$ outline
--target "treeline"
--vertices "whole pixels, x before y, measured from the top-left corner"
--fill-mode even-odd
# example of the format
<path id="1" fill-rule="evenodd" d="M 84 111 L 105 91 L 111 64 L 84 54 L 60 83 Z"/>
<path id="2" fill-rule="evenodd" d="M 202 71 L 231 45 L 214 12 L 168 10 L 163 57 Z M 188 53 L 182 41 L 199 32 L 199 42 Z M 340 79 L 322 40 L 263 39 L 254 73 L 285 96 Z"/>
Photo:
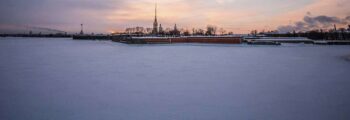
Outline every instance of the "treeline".
<path id="1" fill-rule="evenodd" d="M 175 25 L 173 29 L 169 28 L 164 29 L 159 29 L 158 33 L 156 34 L 152 33 L 152 29 L 150 28 L 137 27 L 133 28 L 128 28 L 125 30 L 125 34 L 144 35 L 148 35 L 167 36 L 190 36 L 194 35 L 207 36 L 221 35 L 234 34 L 231 32 L 227 32 L 225 29 L 221 28 L 216 27 L 218 26 L 212 25 L 207 25 L 205 29 L 199 28 L 192 28 L 191 30 L 182 28 L 178 29 L 176 25 Z"/>
<path id="2" fill-rule="evenodd" d="M 272 37 L 305 37 L 314 40 L 350 40 L 350 32 L 346 31 L 348 32 L 342 31 L 344 32 L 331 32 L 313 31 L 307 31 L 309 32 L 288 33 L 282 34 L 278 34 L 274 33 L 266 34 L 267 36 Z"/>
<path id="3" fill-rule="evenodd" d="M 319 29 L 321 30 L 314 30 L 303 32 L 296 32 L 296 31 L 285 33 L 280 33 L 277 31 L 259 32 L 256 30 L 254 30 L 249 34 L 254 36 L 259 35 L 265 35 L 268 37 L 305 37 L 314 40 L 350 40 L 350 25 L 348 29 L 343 28 L 337 29 L 325 30 Z"/>
<path id="4" fill-rule="evenodd" d="M 66 34 L 0 34 L 0 37 L 45 37 L 60 38 L 68 38 L 73 36 L 74 35 Z"/>

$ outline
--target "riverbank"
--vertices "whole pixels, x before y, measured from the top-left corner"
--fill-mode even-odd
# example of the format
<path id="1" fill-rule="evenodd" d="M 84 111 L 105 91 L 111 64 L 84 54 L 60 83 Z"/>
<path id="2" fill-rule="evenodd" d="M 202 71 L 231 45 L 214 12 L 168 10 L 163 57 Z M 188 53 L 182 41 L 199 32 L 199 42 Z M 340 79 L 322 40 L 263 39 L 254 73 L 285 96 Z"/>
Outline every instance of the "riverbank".
<path id="1" fill-rule="evenodd" d="M 265 37 L 261 38 L 249 37 L 225 36 L 189 36 L 167 37 L 159 37 L 131 35 L 126 35 L 128 34 L 122 35 L 65 35 L 61 34 L 41 35 L 21 35 L 23 34 L 15 35 L 6 35 L 2 34 L 0 37 L 24 37 L 33 38 L 37 37 L 42 38 L 71 38 L 74 40 L 104 40 L 124 43 L 131 44 L 161 44 L 184 43 L 200 43 L 233 44 L 237 44 L 246 43 L 250 45 L 281 45 L 281 43 L 302 43 L 306 44 L 329 45 L 350 45 L 350 40 L 311 40 L 306 38 L 294 37 Z"/>

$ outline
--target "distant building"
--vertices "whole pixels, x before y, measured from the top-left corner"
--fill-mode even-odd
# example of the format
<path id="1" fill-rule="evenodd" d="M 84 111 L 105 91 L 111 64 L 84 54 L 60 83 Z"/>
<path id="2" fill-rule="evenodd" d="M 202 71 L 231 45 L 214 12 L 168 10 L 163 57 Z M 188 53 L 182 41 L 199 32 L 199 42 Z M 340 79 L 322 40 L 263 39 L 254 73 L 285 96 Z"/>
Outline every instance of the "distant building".
<path id="1" fill-rule="evenodd" d="M 146 28 L 146 33 L 152 33 L 153 29 L 154 28 Z"/>
<path id="2" fill-rule="evenodd" d="M 335 23 L 334 26 L 334 31 L 337 31 L 337 28 Z"/>
<path id="3" fill-rule="evenodd" d="M 177 24 L 175 24 L 174 29 L 174 31 L 178 31 L 177 26 Z"/>
<path id="4" fill-rule="evenodd" d="M 142 27 L 136 27 L 136 32 L 139 33 L 144 33 L 144 28 Z"/>
<path id="5" fill-rule="evenodd" d="M 155 4 L 155 17 L 154 21 L 153 26 L 152 34 L 158 34 L 158 26 L 157 13 L 157 4 Z"/>
<path id="6" fill-rule="evenodd" d="M 83 35 L 84 34 L 83 29 L 83 24 L 81 24 L 81 28 L 80 35 Z"/>
<path id="7" fill-rule="evenodd" d="M 180 35 L 180 32 L 178 28 L 177 29 L 177 24 L 175 24 L 174 27 L 174 29 L 172 33 L 174 35 Z"/>
<path id="8" fill-rule="evenodd" d="M 159 33 L 163 33 L 164 31 L 161 23 L 159 26 Z"/>

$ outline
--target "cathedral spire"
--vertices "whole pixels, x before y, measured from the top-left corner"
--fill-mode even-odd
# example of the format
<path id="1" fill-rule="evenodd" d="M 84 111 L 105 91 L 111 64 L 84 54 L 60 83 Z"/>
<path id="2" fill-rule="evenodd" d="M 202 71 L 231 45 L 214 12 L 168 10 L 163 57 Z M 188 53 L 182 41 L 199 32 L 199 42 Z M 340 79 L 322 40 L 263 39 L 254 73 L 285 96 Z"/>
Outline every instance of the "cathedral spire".
<path id="1" fill-rule="evenodd" d="M 157 3 L 155 3 L 155 20 L 157 20 Z"/>
<path id="2" fill-rule="evenodd" d="M 153 29 L 152 34 L 158 34 L 158 26 L 157 13 L 157 3 L 155 3 L 155 17 L 153 25 Z"/>

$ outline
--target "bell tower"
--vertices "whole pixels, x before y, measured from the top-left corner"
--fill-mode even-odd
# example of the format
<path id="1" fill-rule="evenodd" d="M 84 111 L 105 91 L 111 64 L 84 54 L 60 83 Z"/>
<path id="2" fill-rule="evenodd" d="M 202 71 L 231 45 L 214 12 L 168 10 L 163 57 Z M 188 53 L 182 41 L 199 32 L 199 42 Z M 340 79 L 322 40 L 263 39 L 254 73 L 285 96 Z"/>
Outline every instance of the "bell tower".
<path id="1" fill-rule="evenodd" d="M 155 5 L 155 17 L 154 21 L 153 26 L 152 34 L 158 34 L 158 26 L 157 13 L 157 2 Z"/>

